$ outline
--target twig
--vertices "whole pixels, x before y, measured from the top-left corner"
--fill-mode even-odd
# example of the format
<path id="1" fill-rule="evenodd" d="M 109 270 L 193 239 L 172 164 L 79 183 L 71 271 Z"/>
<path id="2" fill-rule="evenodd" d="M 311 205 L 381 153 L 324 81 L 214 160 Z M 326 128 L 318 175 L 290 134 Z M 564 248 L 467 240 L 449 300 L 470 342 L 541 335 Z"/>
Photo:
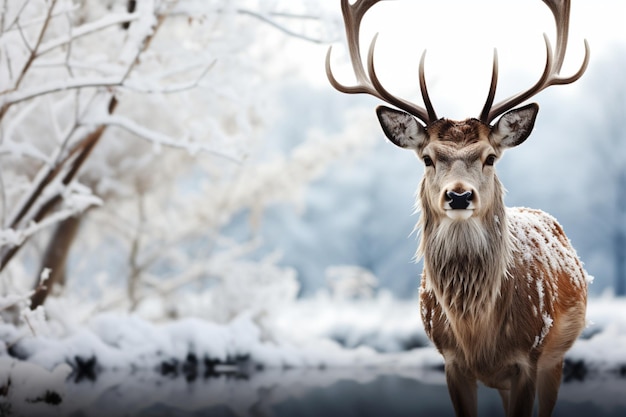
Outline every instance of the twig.
<path id="1" fill-rule="evenodd" d="M 214 60 L 204 69 L 196 79 L 186 83 L 171 84 L 164 87 L 152 88 L 141 87 L 137 85 L 133 85 L 132 83 L 126 83 L 120 87 L 122 87 L 127 90 L 147 94 L 169 94 L 183 92 L 198 87 L 199 85 L 209 72 L 216 64 L 217 60 Z"/>
<path id="2" fill-rule="evenodd" d="M 317 44 L 322 44 L 329 42 L 326 40 L 310 37 L 292 30 L 283 25 L 282 25 L 262 14 L 257 12 L 245 9 L 237 9 L 237 13 L 250 16 L 255 18 L 273 27 L 286 34 L 295 38 L 300 39 Z M 282 14 L 282 17 L 287 17 L 294 18 L 301 16 L 293 15 Z M 311 16 L 305 16 L 306 19 L 311 19 Z"/>
<path id="3" fill-rule="evenodd" d="M 14 86 L 14 88 L 18 88 L 24 78 L 30 67 L 36 58 L 38 49 L 42 42 L 52 17 L 52 13 L 57 2 L 57 0 L 51 0 L 46 17 L 43 24 L 36 42 L 34 47 L 30 48 L 31 52 L 30 56 L 25 64 L 19 77 Z"/>
<path id="4" fill-rule="evenodd" d="M 269 25 L 290 36 L 317 44 L 326 44 L 333 40 L 327 40 L 310 37 L 300 33 L 296 32 L 277 22 L 269 17 L 284 18 L 295 20 L 316 21 L 322 20 L 318 16 L 281 12 L 271 12 L 267 14 L 263 14 L 252 10 L 242 8 L 238 8 L 234 10 L 234 12 L 241 15 L 249 16 Z M 175 11 L 170 15 L 188 16 L 187 11 Z M 214 13 L 225 13 L 225 10 L 221 8 L 217 8 Z"/>
<path id="5" fill-rule="evenodd" d="M 138 223 L 134 237 L 132 238 L 131 249 L 129 255 L 129 260 L 130 272 L 127 285 L 128 293 L 128 297 L 130 301 L 130 311 L 133 312 L 136 308 L 139 302 L 137 291 L 139 288 L 140 280 L 142 269 L 139 265 L 138 259 L 142 241 L 142 233 L 146 220 L 144 202 L 144 196 L 143 192 L 139 192 L 137 201 L 138 217 Z"/>
<path id="6" fill-rule="evenodd" d="M 18 32 L 24 44 L 31 54 L 33 53 L 34 49 L 30 44 L 19 22 L 19 19 L 18 19 L 16 24 L 18 29 Z"/>
<path id="7" fill-rule="evenodd" d="M 2 13 L 0 13 L 0 34 L 5 32 L 6 15 L 7 9 L 7 1 L 9 0 L 3 0 L 2 9 Z M 23 2 L 27 4 L 27 1 Z"/>
<path id="8" fill-rule="evenodd" d="M 71 19 L 69 15 L 66 14 L 66 17 L 69 23 L 70 23 L 69 28 L 69 37 L 70 39 L 68 43 L 67 41 L 67 47 L 65 59 L 65 66 L 71 78 L 74 78 L 74 76 L 72 68 L 69 64 L 70 58 L 71 58 L 73 42 L 73 38 L 71 37 L 72 31 Z"/>
<path id="9" fill-rule="evenodd" d="M 50 4 L 48 7 L 48 12 L 45 19 L 34 47 L 30 47 L 27 41 L 25 41 L 26 45 L 31 51 L 30 55 L 26 62 L 13 86 L 13 91 L 17 90 L 21 84 L 26 74 L 36 58 L 38 49 L 41 44 L 46 31 L 51 20 L 52 12 L 58 0 L 51 0 Z M 12 104 L 9 102 L 5 102 L 0 109 L 0 122 L 4 117 L 4 116 Z M 20 28 L 20 33 L 22 36 L 22 32 Z M 17 18 L 19 20 L 19 14 Z"/>
<path id="10" fill-rule="evenodd" d="M 12 66 L 12 61 L 8 48 L 2 48 L 5 54 L 7 70 L 8 78 L 9 81 L 13 81 L 14 77 Z"/>
<path id="11" fill-rule="evenodd" d="M 119 77 L 87 77 L 83 78 L 76 78 L 70 81 L 61 80 L 41 85 L 29 90 L 10 93 L 5 96 L 5 102 L 4 106 L 9 106 L 32 99 L 39 96 L 50 94 L 62 91 L 87 88 L 102 88 L 121 87 L 124 83 Z"/>
<path id="12" fill-rule="evenodd" d="M 54 39 L 42 44 L 38 50 L 38 56 L 41 56 L 55 49 L 65 45 L 81 37 L 100 31 L 109 27 L 118 25 L 124 23 L 131 23 L 141 17 L 136 13 L 123 13 L 125 14 L 108 15 L 93 22 L 84 24 L 77 28 L 71 28 L 70 34 L 66 37 Z"/>
<path id="13" fill-rule="evenodd" d="M 113 115 L 102 118 L 84 122 L 84 125 L 94 124 L 92 125 L 114 126 L 122 128 L 131 133 L 152 143 L 173 148 L 183 149 L 188 151 L 192 154 L 199 152 L 205 152 L 225 159 L 235 163 L 240 164 L 241 160 L 235 156 L 222 152 L 202 143 L 192 142 L 187 139 L 176 139 L 157 131 L 152 130 L 128 118 L 117 115 Z"/>
<path id="14" fill-rule="evenodd" d="M 2 24 L 3 23 L 2 33 L 7 32 L 16 24 L 22 13 L 27 6 L 30 2 L 30 0 L 25 0 L 22 5 L 21 7 L 16 14 L 13 21 L 11 22 L 5 30 L 4 25 L 5 22 L 4 17 L 5 17 L 3 12 Z M 7 10 L 6 1 L 6 0 L 5 1 L 5 8 L 4 6 L 5 11 Z"/>
<path id="15" fill-rule="evenodd" d="M 0 169 L 0 191 L 1 205 L 0 224 L 3 229 L 6 221 L 7 200 L 6 202 L 6 187 L 5 189 L 3 170 Z"/>
<path id="16" fill-rule="evenodd" d="M 44 190 L 64 168 L 71 155 L 76 154 L 71 166 L 61 181 L 64 186 L 71 182 L 102 136 L 108 125 L 100 125 L 75 147 L 61 163 L 41 173 L 40 180 L 20 207 L 14 217 L 10 222 L 12 230 L 16 228 L 19 222 L 30 212 L 38 198 L 42 195 Z M 151 41 L 164 21 L 165 15 L 158 18 L 156 23 L 137 50 L 124 75 L 121 80 L 116 80 L 115 85 L 122 85 L 139 62 L 140 55 L 149 47 Z M 18 87 L 27 70 L 35 59 L 37 50 L 41 44 L 41 40 L 50 19 L 51 12 L 57 0 L 52 0 L 48 10 L 48 14 L 33 53 L 31 55 L 14 88 Z M 57 194 L 42 205 L 32 217 L 31 221 L 38 223 L 47 216 L 51 209 L 61 201 L 62 196 Z M 2 271 L 23 245 L 16 245 L 0 253 L 0 271 Z M 113 113 L 117 105 L 117 99 L 112 94 L 108 106 L 109 115 Z M 15 102 L 7 101 L 0 109 L 0 121 L 8 109 Z M 54 91 L 60 91 L 61 86 L 58 86 Z M 24 95 L 21 100 L 25 99 Z"/>

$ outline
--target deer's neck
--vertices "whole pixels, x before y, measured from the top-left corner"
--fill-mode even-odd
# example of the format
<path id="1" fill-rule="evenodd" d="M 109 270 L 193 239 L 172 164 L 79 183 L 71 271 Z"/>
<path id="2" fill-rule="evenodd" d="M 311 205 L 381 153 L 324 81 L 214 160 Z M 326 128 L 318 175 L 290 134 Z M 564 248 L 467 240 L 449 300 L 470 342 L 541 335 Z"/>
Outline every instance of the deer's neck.
<path id="1" fill-rule="evenodd" d="M 421 221 L 421 241 L 419 255 L 423 256 L 427 286 L 433 289 L 439 301 L 447 312 L 456 316 L 475 317 L 486 312 L 486 308 L 494 306 L 497 298 L 500 294 L 511 260 L 511 241 L 504 204 L 500 197 L 486 215 L 480 218 L 472 218 L 462 221 L 428 218 L 434 214 L 423 207 Z"/>

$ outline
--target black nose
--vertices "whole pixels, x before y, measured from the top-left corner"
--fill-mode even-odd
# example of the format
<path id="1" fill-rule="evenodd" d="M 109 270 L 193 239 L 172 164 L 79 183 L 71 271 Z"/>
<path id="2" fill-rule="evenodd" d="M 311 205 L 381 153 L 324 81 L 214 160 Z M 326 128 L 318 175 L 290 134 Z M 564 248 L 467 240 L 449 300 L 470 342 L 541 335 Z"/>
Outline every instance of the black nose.
<path id="1" fill-rule="evenodd" d="M 448 191 L 446 194 L 449 199 L 449 204 L 452 209 L 466 209 L 469 205 L 473 197 L 473 192 L 467 191 L 461 194 L 453 191 Z"/>

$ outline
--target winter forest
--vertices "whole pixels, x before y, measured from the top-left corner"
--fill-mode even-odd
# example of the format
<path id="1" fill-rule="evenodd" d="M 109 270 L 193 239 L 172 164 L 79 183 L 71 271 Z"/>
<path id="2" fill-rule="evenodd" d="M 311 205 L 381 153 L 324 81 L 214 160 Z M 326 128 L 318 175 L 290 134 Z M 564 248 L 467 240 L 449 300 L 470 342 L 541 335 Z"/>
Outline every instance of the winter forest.
<path id="1" fill-rule="evenodd" d="M 0 0 L 0 416 L 43 415 L 217 415 L 221 416 L 362 415 L 422 415 L 454 415 L 447 398 L 441 358 L 424 333 L 417 299 L 422 263 L 415 256 L 417 246 L 415 198 L 424 165 L 411 154 L 386 141 L 373 111 L 379 102 L 370 96 L 341 94 L 331 88 L 323 68 L 329 45 L 338 78 L 352 82 L 339 0 Z M 558 218 L 594 282 L 589 287 L 588 326 L 567 356 L 559 415 L 621 415 L 626 409 L 626 251 L 626 45 L 626 4 L 621 0 L 573 1 L 566 71 L 578 65 L 586 38 L 592 50 L 588 71 L 576 84 L 550 88 L 535 97 L 541 108 L 532 136 L 497 162 L 498 175 L 507 189 L 506 205 L 540 208 Z M 417 68 L 421 52 L 428 47 L 426 70 L 431 96 L 443 116 L 458 119 L 476 116 L 487 93 L 493 47 L 500 53 L 500 94 L 506 95 L 532 84 L 542 72 L 545 51 L 542 34 L 554 37 L 551 17 L 542 2 L 445 0 L 435 3 L 405 0 L 378 4 L 362 26 L 365 43 L 380 31 L 376 57 L 379 73 L 392 91 L 419 98 Z M 481 407 L 499 416 L 499 399 L 480 390 Z"/>

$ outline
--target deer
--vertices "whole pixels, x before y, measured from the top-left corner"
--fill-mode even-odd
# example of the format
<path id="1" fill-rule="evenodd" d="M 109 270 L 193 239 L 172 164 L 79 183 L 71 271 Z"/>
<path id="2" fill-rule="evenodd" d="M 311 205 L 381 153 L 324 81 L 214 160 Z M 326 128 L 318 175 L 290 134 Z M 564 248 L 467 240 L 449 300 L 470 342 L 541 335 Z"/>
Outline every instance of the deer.
<path id="1" fill-rule="evenodd" d="M 566 78 L 560 75 L 567 47 L 570 0 L 543 0 L 554 16 L 557 40 L 555 50 L 545 34 L 546 61 L 542 76 L 531 87 L 494 104 L 498 75 L 498 54 L 494 49 L 491 83 L 484 106 L 478 117 L 460 121 L 438 118 L 429 97 L 424 74 L 425 51 L 421 56 L 418 75 L 423 107 L 394 95 L 384 88 L 377 75 L 373 57 L 378 34 L 372 39 L 367 56 L 367 68 L 363 65 L 359 37 L 362 18 L 379 0 L 340 0 L 350 59 L 356 80 L 356 85 L 345 85 L 336 80 L 331 67 L 332 45 L 326 54 L 326 74 L 331 85 L 341 93 L 371 95 L 392 106 L 378 106 L 376 113 L 384 134 L 396 146 L 414 151 L 424 165 L 424 173 L 419 185 L 416 205 L 420 214 L 416 228 L 421 236 L 416 256 L 424 261 L 419 290 L 420 313 L 426 334 L 443 357 L 446 383 L 456 416 L 477 416 L 477 382 L 498 390 L 507 417 L 532 416 L 537 395 L 539 417 L 550 417 L 556 404 L 563 371 L 564 357 L 586 325 L 587 286 L 591 281 L 562 227 L 554 217 L 540 210 L 520 207 L 505 207 L 503 186 L 496 174 L 495 165 L 504 151 L 521 144 L 530 136 L 540 107 L 535 103 L 523 104 L 548 86 L 569 84 L 578 80 L 586 70 L 591 50 L 586 40 L 583 62 L 576 73 Z"/>

